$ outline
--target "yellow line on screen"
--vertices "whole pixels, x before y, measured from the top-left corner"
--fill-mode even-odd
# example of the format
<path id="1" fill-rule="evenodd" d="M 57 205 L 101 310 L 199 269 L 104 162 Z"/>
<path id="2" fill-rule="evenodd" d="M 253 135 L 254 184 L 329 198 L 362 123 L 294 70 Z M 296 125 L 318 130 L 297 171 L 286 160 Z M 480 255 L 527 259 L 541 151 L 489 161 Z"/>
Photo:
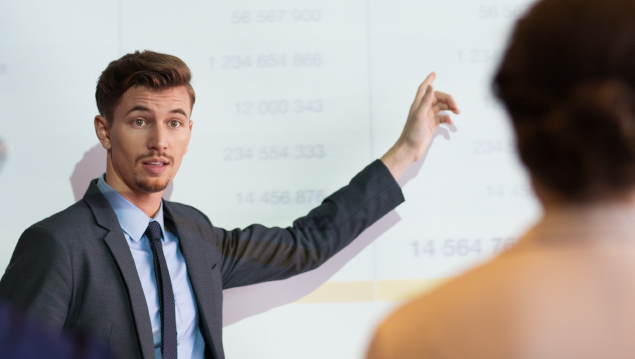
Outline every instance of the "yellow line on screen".
<path id="1" fill-rule="evenodd" d="M 308 295 L 300 299 L 295 303 L 343 303 L 362 302 L 385 301 L 398 301 L 409 300 L 434 289 L 450 278 L 435 278 L 433 279 L 384 280 L 376 281 L 358 281 L 336 282 L 327 282 Z"/>

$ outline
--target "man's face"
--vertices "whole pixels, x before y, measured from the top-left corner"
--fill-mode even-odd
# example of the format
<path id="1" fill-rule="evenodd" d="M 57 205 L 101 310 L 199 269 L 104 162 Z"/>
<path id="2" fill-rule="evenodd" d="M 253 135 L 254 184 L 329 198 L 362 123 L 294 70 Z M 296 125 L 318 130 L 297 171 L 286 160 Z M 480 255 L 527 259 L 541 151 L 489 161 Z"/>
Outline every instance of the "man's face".
<path id="1" fill-rule="evenodd" d="M 182 86 L 160 91 L 154 91 L 144 87 L 133 87 L 126 91 L 114 111 L 113 120 L 108 129 L 108 140 L 102 142 L 110 154 L 110 170 L 107 174 L 107 182 L 117 190 L 126 188 L 137 193 L 141 192 L 152 193 L 163 191 L 177 173 L 183 157 L 187 152 L 192 126 L 190 119 L 191 111 L 190 97 L 186 88 Z M 114 178 L 110 178 L 110 171 L 114 173 Z"/>

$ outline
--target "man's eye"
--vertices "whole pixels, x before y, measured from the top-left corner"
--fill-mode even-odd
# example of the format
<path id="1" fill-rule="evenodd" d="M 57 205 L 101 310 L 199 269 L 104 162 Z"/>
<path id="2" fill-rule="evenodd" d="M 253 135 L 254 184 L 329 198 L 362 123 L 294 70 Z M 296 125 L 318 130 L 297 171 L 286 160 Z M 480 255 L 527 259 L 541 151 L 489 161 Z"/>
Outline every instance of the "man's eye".
<path id="1" fill-rule="evenodd" d="M 180 121 L 175 120 L 171 120 L 173 121 L 170 121 L 169 125 L 172 127 L 179 127 L 181 125 Z"/>
<path id="2" fill-rule="evenodd" d="M 134 121 L 135 125 L 139 126 L 143 126 L 145 124 L 145 120 L 139 119 L 137 119 Z"/>

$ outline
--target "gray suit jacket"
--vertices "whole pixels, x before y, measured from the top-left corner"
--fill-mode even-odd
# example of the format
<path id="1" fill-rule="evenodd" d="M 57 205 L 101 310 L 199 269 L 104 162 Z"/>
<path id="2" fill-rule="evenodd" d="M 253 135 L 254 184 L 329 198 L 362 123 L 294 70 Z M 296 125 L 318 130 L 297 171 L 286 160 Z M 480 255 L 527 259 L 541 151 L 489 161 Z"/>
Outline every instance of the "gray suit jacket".
<path id="1" fill-rule="evenodd" d="M 95 179 L 82 199 L 70 207 L 28 228 L 19 240 L 9 265 L 0 283 L 0 298 L 43 320 L 59 330 L 79 330 L 91 332 L 105 338 L 112 353 L 121 358 L 154 358 L 154 345 L 148 308 L 132 256 L 114 211 L 96 186 Z M 316 268 L 348 244 L 365 229 L 403 201 L 401 190 L 383 163 L 375 161 L 353 179 L 350 183 L 324 200 L 322 204 L 287 228 L 266 228 L 260 225 L 229 231 L 214 227 L 204 214 L 190 206 L 164 201 L 165 227 L 178 237 L 198 306 L 201 332 L 206 342 L 206 358 L 224 358 L 222 343 L 222 289 L 285 278 Z"/>

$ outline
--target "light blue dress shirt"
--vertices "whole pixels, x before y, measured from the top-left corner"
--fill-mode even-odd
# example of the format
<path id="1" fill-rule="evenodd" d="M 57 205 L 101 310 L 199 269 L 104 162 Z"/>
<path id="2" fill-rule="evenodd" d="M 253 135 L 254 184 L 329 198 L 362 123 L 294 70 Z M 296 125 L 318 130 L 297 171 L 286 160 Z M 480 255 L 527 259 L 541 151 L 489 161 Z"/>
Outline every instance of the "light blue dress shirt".
<path id="1" fill-rule="evenodd" d="M 198 326 L 199 321 L 196 303 L 187 271 L 186 263 L 179 246 L 178 238 L 164 228 L 163 206 L 162 201 L 158 212 L 154 218 L 150 218 L 141 210 L 110 187 L 105 181 L 105 175 L 101 175 L 96 185 L 104 195 L 114 210 L 131 251 L 146 300 L 152 326 L 156 359 L 162 359 L 161 350 L 161 327 L 159 298 L 154 271 L 153 254 L 147 238 L 144 234 L 150 221 L 155 221 L 160 224 L 162 231 L 162 239 L 163 249 L 174 293 L 178 350 L 178 358 L 185 359 L 204 359 L 204 341 Z"/>

